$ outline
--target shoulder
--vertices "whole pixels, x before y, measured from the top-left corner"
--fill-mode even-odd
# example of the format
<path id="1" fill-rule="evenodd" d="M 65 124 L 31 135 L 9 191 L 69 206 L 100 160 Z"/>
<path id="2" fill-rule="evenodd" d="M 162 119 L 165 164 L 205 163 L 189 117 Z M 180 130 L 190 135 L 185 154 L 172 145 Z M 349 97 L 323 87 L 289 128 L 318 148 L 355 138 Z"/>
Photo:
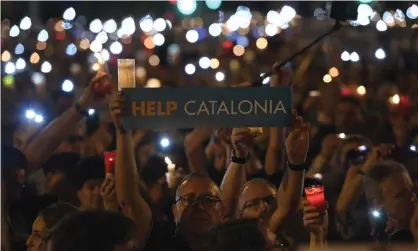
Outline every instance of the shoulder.
<path id="1" fill-rule="evenodd" d="M 144 251 L 156 251 L 168 249 L 173 249 L 171 248 L 175 245 L 174 236 L 174 227 L 171 226 L 171 224 L 167 224 L 154 221 L 153 219 L 153 224 L 151 228 L 143 250 Z"/>

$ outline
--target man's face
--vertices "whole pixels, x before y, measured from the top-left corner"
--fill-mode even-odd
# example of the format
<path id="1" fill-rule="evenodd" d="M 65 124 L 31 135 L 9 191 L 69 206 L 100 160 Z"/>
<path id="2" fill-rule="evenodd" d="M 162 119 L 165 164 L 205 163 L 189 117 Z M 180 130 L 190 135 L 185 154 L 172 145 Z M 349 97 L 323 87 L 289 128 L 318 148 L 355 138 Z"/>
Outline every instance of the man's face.
<path id="1" fill-rule="evenodd" d="M 90 180 L 87 180 L 82 187 L 78 190 L 77 195 L 83 209 L 99 209 L 103 208 L 103 203 L 102 199 L 100 195 L 100 187 L 103 182 L 103 179 L 94 179 Z"/>
<path id="2" fill-rule="evenodd" d="M 342 102 L 337 105 L 337 107 L 335 115 L 335 123 L 341 132 L 350 133 L 352 133 L 352 130 L 355 130 L 357 125 L 362 122 L 362 117 L 360 109 L 355 105 L 348 102 Z"/>
<path id="3" fill-rule="evenodd" d="M 276 209 L 277 205 L 276 200 L 276 190 L 272 186 L 267 183 L 259 181 L 259 182 L 248 183 L 241 194 L 239 201 L 239 206 L 241 217 L 246 218 L 254 218 L 269 219 Z"/>
<path id="4" fill-rule="evenodd" d="M 400 223 L 409 222 L 412 216 L 414 209 L 414 204 L 413 204 L 416 199 L 413 190 L 413 186 L 411 181 L 406 173 L 400 172 L 392 175 L 379 184 L 380 189 L 383 197 L 383 201 L 384 207 L 390 216 Z"/>
<path id="5" fill-rule="evenodd" d="M 177 226 L 181 224 L 192 231 L 203 232 L 209 231 L 212 226 L 221 222 L 222 218 L 222 207 L 219 196 L 219 188 L 209 178 L 199 177 L 192 177 L 181 184 L 178 189 L 176 197 L 176 204 L 173 205 L 173 212 Z"/>

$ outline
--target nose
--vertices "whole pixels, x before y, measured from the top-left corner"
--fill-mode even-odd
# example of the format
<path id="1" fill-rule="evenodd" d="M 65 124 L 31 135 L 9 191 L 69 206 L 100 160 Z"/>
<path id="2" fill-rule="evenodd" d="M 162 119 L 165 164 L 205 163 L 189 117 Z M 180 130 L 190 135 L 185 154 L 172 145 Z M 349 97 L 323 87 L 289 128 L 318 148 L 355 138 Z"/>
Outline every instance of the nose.
<path id="1" fill-rule="evenodd" d="M 269 206 L 268 205 L 265 201 L 261 201 L 258 209 L 258 213 L 260 214 L 265 213 L 268 209 Z"/>

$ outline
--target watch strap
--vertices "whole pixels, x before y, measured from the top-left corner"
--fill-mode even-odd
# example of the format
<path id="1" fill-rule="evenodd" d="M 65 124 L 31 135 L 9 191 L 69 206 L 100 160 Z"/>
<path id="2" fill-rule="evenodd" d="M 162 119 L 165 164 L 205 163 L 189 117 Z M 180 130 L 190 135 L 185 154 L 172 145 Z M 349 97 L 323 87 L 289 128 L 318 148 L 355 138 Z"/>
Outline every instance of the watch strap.
<path id="1" fill-rule="evenodd" d="M 231 158 L 231 162 L 238 164 L 245 164 L 247 163 L 249 158 L 249 154 L 248 153 L 246 157 L 237 157 L 235 152 L 236 151 L 232 150 Z"/>
<path id="2" fill-rule="evenodd" d="M 303 171 L 307 169 L 307 165 L 305 163 L 298 165 L 290 164 L 292 163 L 288 162 L 288 166 L 290 170 L 295 171 Z"/>
<path id="3" fill-rule="evenodd" d="M 74 107 L 78 113 L 85 117 L 89 116 L 89 114 L 87 110 L 81 107 L 81 105 L 77 102 L 74 106 Z"/>

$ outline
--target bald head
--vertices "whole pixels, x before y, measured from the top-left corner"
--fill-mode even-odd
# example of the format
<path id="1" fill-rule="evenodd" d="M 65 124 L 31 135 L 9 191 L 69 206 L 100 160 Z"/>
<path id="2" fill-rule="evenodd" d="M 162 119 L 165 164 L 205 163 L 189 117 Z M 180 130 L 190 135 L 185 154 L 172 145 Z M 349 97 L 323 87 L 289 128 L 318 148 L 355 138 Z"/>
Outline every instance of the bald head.
<path id="1" fill-rule="evenodd" d="M 180 183 L 176 191 L 176 198 L 183 195 L 192 193 L 198 195 L 202 195 L 206 194 L 218 196 L 220 195 L 220 191 L 217 185 L 213 181 L 206 173 L 202 172 L 193 172 L 184 177 L 184 178 Z"/>
<path id="2" fill-rule="evenodd" d="M 276 196 L 276 190 L 275 186 L 266 180 L 264 179 L 260 179 L 256 178 L 258 179 L 253 179 L 249 181 L 245 184 L 240 196 L 239 201 L 239 206 L 240 208 L 248 201 L 272 195 L 272 196 Z"/>

